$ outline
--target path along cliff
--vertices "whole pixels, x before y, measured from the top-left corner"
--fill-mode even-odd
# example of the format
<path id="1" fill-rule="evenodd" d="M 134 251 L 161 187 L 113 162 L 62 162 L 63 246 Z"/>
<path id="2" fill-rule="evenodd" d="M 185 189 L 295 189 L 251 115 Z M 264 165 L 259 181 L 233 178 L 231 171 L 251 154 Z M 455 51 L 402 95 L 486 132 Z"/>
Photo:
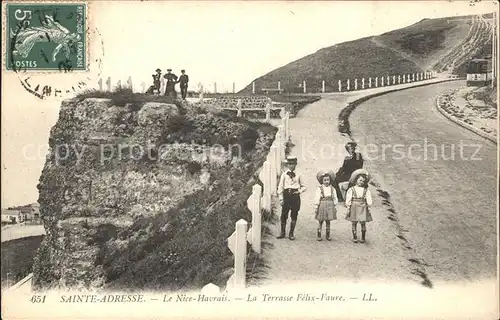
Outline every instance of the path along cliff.
<path id="1" fill-rule="evenodd" d="M 383 179 L 386 173 L 383 167 L 370 165 L 370 160 L 364 163 L 374 176 L 376 184 L 370 186 L 374 201 L 372 212 L 374 221 L 368 224 L 367 241 L 364 245 L 351 242 L 351 224 L 344 219 L 346 210 L 342 203 L 336 207 L 338 220 L 332 222 L 332 241 L 317 242 L 316 237 L 317 222 L 314 218 L 313 207 L 313 197 L 318 184 L 315 177 L 318 170 L 323 169 L 337 170 L 346 154 L 344 144 L 351 139 L 339 133 L 337 127 L 339 112 L 351 102 L 369 94 L 395 90 L 391 87 L 371 89 L 365 92 L 332 94 L 324 94 L 322 99 L 304 108 L 295 118 L 290 120 L 291 139 L 295 145 L 290 152 L 299 160 L 297 169 L 303 175 L 307 190 L 302 196 L 302 203 L 295 234 L 296 240 L 270 238 L 273 248 L 266 253 L 270 269 L 262 285 L 267 286 L 318 281 L 347 281 L 351 282 L 402 281 L 433 287 L 431 272 L 440 280 L 461 279 L 473 280 L 474 267 L 470 260 L 456 260 L 457 255 L 465 259 L 470 250 L 457 253 L 452 249 L 461 242 L 451 227 L 446 229 L 441 218 L 436 222 L 441 228 L 434 227 L 429 230 L 438 234 L 425 236 L 425 230 L 432 222 L 422 215 L 421 221 L 428 221 L 417 233 L 419 239 L 415 245 L 411 240 L 411 233 L 419 228 L 419 224 L 411 223 L 412 231 L 405 228 L 412 220 L 411 215 L 418 210 L 417 199 L 422 200 L 422 193 L 413 203 L 402 224 L 395 211 L 404 207 L 405 198 L 398 201 L 398 205 L 394 206 L 390 198 L 391 191 L 400 194 L 400 190 L 386 190 Z M 374 121 L 366 121 L 366 117 L 351 124 L 354 138 L 363 145 L 367 140 L 380 147 L 381 139 L 366 140 L 365 135 L 375 137 L 379 129 L 374 123 L 383 122 L 390 127 L 393 119 L 383 118 L 389 108 L 404 108 L 386 94 L 387 106 L 383 111 L 370 110 L 370 116 Z M 456 81 L 409 90 L 418 90 L 429 93 L 420 107 L 417 94 L 410 95 L 416 104 L 406 104 L 415 109 L 433 107 L 434 96 L 451 86 L 459 86 Z M 490 235 L 485 235 L 483 244 L 474 246 L 485 258 L 477 261 L 488 270 L 494 266 L 494 244 Z M 401 178 L 401 183 L 411 184 L 421 182 L 430 183 L 426 177 L 412 174 L 410 178 Z M 455 126 L 444 118 L 439 124 L 427 130 L 441 132 L 438 126 Z M 462 220 L 449 220 L 457 228 L 464 223 L 471 223 L 469 218 Z M 355 113 L 366 112 L 371 106 L 371 99 L 362 105 L 363 110 Z M 405 122 L 400 122 L 398 134 L 405 134 Z M 460 128 L 451 128 L 456 137 L 461 134 L 470 137 L 468 132 L 455 133 Z M 437 110 L 427 111 L 423 116 L 431 114 L 439 117 Z M 401 88 L 413 87 L 419 84 L 404 84 L 396 87 Z M 447 195 L 442 192 L 436 195 L 436 199 Z M 451 267 L 452 272 L 447 276 L 445 269 Z M 421 255 L 420 248 L 424 248 L 425 260 Z M 449 196 L 448 201 L 463 196 Z M 410 144 L 416 141 L 407 141 L 402 137 L 403 142 Z M 435 266 L 431 266 L 428 261 L 437 262 Z M 439 82 L 438 78 L 426 83 Z M 404 95 L 405 90 L 394 94 Z M 465 193 L 465 186 L 458 191 Z M 470 241 L 469 237 L 465 235 L 465 240 Z M 408 123 L 415 123 L 408 118 Z M 447 216 L 451 211 L 444 211 Z M 484 171 L 492 169 L 487 166 Z M 357 131 L 361 125 L 363 130 Z M 431 239 L 439 239 L 437 243 Z M 383 136 L 388 139 L 388 133 Z"/>

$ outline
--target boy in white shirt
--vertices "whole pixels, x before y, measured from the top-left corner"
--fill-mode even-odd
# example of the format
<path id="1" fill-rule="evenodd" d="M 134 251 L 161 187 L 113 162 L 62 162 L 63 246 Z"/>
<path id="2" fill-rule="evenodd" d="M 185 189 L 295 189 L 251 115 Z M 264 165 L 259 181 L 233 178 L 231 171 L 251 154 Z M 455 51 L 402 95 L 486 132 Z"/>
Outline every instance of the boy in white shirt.
<path id="1" fill-rule="evenodd" d="M 296 225 L 298 213 L 299 212 L 301 203 L 300 194 L 306 190 L 301 175 L 295 171 L 297 164 L 297 157 L 289 156 L 287 159 L 287 163 L 288 169 L 281 174 L 280 180 L 278 186 L 278 194 L 282 208 L 281 219 L 281 230 L 280 235 L 276 238 L 281 239 L 285 237 L 287 220 L 290 211 L 291 219 L 289 237 L 290 240 L 294 240 L 294 230 Z"/>

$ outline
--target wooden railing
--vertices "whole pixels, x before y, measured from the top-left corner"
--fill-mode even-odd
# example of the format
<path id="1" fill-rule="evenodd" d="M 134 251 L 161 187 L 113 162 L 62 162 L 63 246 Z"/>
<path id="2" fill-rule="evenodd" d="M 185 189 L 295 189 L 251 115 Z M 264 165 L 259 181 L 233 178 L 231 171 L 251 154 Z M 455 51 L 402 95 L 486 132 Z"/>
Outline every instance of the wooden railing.
<path id="1" fill-rule="evenodd" d="M 235 223 L 235 230 L 228 238 L 228 246 L 234 256 L 234 272 L 227 282 L 225 290 L 229 292 L 243 290 L 246 286 L 246 271 L 247 249 L 247 242 L 251 244 L 252 250 L 257 254 L 261 254 L 262 248 L 261 249 L 262 236 L 261 232 L 262 224 L 262 211 L 272 212 L 273 206 L 273 198 L 277 193 L 277 185 L 282 169 L 282 164 L 285 159 L 285 151 L 286 145 L 289 140 L 289 114 L 287 111 L 281 119 L 281 123 L 278 127 L 278 131 L 266 160 L 259 174 L 259 178 L 262 182 L 263 188 L 258 184 L 254 184 L 252 193 L 247 201 L 247 205 L 252 213 L 252 221 L 248 222 L 243 219 L 241 219 Z M 218 287 L 211 283 L 205 286 L 201 291 L 208 291 L 212 290 L 217 291 Z"/>
<path id="2" fill-rule="evenodd" d="M 328 83 L 324 79 L 321 83 L 321 89 L 311 90 L 307 88 L 311 88 L 305 80 L 299 85 L 303 93 L 317 93 L 354 91 L 387 86 L 401 84 L 430 79 L 436 76 L 433 71 L 427 71 L 426 72 L 395 75 L 384 75 L 375 77 L 371 77 L 350 79 L 338 80 L 335 82 Z M 282 92 L 281 83 L 282 82 L 278 81 L 278 87 L 272 90 L 268 87 L 260 89 L 265 92 L 277 91 Z M 255 81 L 252 84 L 252 93 L 255 94 L 257 90 Z M 327 84 L 329 89 L 327 90 Z"/>

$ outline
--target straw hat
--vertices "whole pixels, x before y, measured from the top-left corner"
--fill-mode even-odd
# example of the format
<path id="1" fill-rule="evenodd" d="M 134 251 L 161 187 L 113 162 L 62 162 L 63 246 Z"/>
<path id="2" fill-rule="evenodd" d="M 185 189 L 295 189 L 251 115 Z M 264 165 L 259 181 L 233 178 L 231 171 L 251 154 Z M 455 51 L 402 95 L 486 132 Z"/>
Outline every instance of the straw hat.
<path id="1" fill-rule="evenodd" d="M 330 183 L 332 184 L 335 178 L 335 174 L 333 171 L 329 170 L 320 170 L 317 174 L 316 176 L 319 183 L 322 184 L 323 182 L 323 178 L 326 174 L 327 175 L 330 177 Z"/>
<path id="2" fill-rule="evenodd" d="M 367 177 L 367 183 L 369 182 L 371 178 L 370 175 L 366 169 L 361 169 L 363 168 L 355 170 L 353 173 L 352 173 L 349 181 L 349 185 L 353 185 L 355 184 L 357 179 L 360 174 L 365 174 Z"/>

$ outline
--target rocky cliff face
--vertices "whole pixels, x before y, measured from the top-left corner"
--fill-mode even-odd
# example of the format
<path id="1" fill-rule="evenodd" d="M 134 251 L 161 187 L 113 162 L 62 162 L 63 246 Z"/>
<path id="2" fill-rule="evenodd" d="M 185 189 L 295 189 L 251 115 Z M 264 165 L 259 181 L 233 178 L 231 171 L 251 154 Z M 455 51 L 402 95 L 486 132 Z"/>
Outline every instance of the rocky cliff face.
<path id="1" fill-rule="evenodd" d="M 116 106 L 110 99 L 88 98 L 84 100 L 68 100 L 63 102 L 57 124 L 52 128 L 49 143 L 51 150 L 42 173 L 38 189 L 41 215 L 47 234 L 35 258 L 34 271 L 34 288 L 39 289 L 118 288 L 122 289 L 169 288 L 203 285 L 207 281 L 215 281 L 230 265 L 224 242 L 237 218 L 248 218 L 243 198 L 251 193 L 252 175 L 262 163 L 275 131 L 264 125 L 258 125 L 178 104 L 146 103 L 139 108 L 135 105 Z M 235 212 L 224 212 L 229 207 Z M 217 218 L 210 214 L 217 211 Z M 239 155 L 235 157 L 235 145 Z"/>

